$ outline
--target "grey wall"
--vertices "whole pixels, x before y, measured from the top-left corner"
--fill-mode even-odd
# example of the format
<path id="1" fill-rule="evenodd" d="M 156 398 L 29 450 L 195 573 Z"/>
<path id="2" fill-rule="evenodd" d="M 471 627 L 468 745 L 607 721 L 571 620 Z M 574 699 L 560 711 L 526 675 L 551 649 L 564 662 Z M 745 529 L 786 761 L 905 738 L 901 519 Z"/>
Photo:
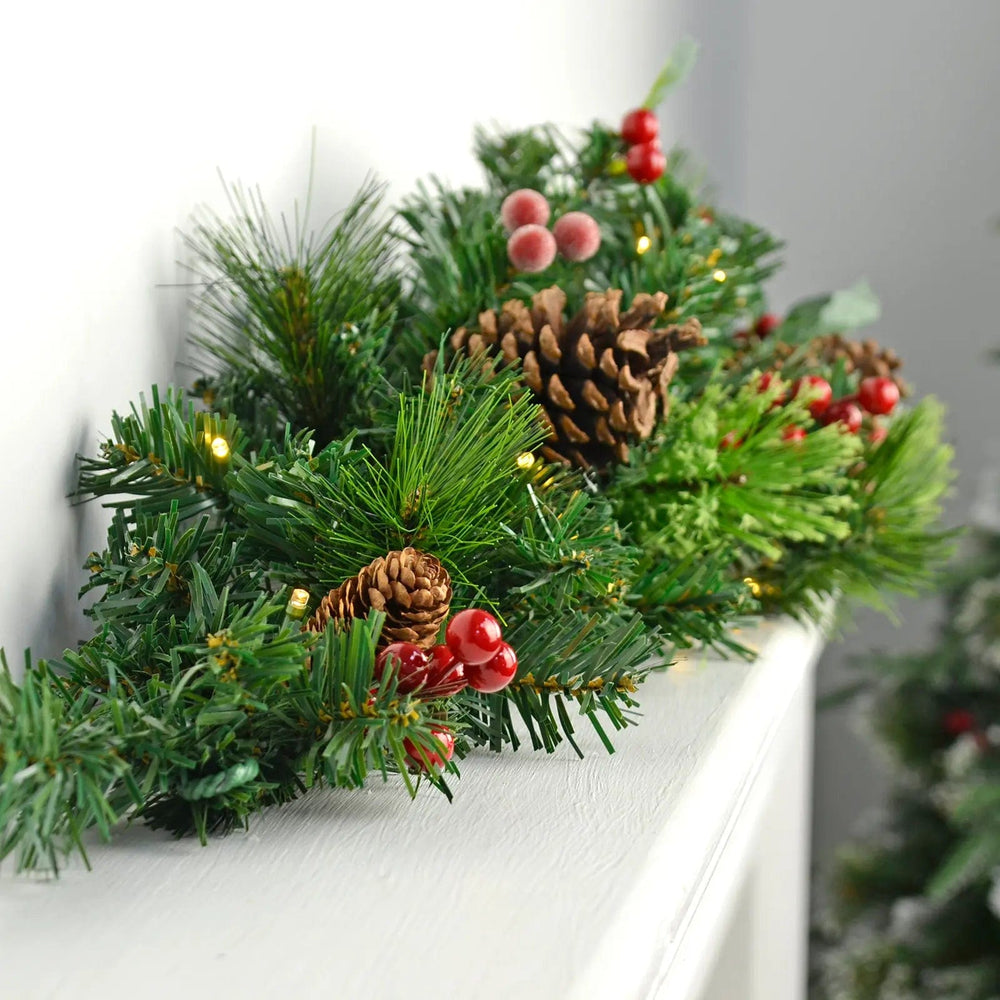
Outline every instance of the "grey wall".
<path id="1" fill-rule="evenodd" d="M 946 401 L 961 476 L 948 513 L 953 524 L 966 521 L 982 464 L 997 461 L 995 398 L 1000 385 L 1000 371 L 983 364 L 986 350 L 1000 345 L 997 317 L 1000 282 L 1000 115 L 1000 4 L 993 0 L 963 0 L 947 4 L 922 0 L 844 0 L 817 3 L 798 0 L 707 1 L 689 4 L 680 21 L 699 38 L 707 53 L 683 98 L 682 141 L 691 135 L 718 178 L 722 198 L 787 239 L 787 266 L 772 286 L 778 308 L 805 294 L 848 285 L 865 276 L 883 301 L 883 320 L 872 333 L 904 355 L 909 380 Z M 818 722 L 815 845 L 821 862 L 844 836 L 858 812 L 879 798 L 880 769 L 855 736 L 847 713 L 825 714 Z M 937 612 L 933 601 L 905 604 L 902 628 L 870 614 L 858 615 L 855 633 L 829 650 L 821 666 L 820 687 L 830 689 L 845 679 L 847 659 L 878 648 L 914 648 L 925 642 Z"/>

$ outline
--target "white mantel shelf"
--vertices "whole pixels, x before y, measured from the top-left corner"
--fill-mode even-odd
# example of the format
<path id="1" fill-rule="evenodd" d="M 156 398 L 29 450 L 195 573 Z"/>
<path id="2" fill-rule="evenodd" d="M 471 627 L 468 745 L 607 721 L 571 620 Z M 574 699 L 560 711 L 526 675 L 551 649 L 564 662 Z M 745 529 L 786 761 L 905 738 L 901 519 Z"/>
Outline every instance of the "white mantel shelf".
<path id="1" fill-rule="evenodd" d="M 642 686 L 642 724 L 615 735 L 616 753 L 609 757 L 583 719 L 578 728 L 586 759 L 571 753 L 475 754 L 464 762 L 453 805 L 428 788 L 412 803 L 395 780 L 360 792 L 317 792 L 265 815 L 244 832 L 213 841 L 205 848 L 136 826 L 91 851 L 92 873 L 73 865 L 55 882 L 0 873 L 0 997 L 4 1000 L 110 1000 L 114 998 L 393 1000 L 408 998 L 499 1000 L 695 1000 L 718 996 L 733 1000 L 799 1000 L 804 979 L 811 677 L 821 641 L 814 632 L 781 620 L 740 635 L 762 652 L 754 664 L 693 658 Z"/>

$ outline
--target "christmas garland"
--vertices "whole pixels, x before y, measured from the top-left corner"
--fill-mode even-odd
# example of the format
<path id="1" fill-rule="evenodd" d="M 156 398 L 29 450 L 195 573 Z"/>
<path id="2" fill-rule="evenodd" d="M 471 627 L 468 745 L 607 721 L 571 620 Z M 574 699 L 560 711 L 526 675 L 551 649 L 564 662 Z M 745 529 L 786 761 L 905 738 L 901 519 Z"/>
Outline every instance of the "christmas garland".
<path id="1" fill-rule="evenodd" d="M 95 636 L 57 660 L 29 661 L 22 680 L 0 671 L 0 858 L 54 870 L 91 827 L 106 839 L 120 818 L 137 818 L 180 834 L 225 831 L 317 784 L 357 789 L 375 773 L 414 792 L 424 782 L 450 796 L 459 761 L 473 746 L 554 749 L 585 719 L 611 750 L 610 733 L 635 721 L 637 690 L 655 664 L 696 643 L 747 656 L 729 627 L 749 616 L 778 611 L 814 618 L 832 594 L 882 604 L 888 591 L 911 593 L 929 581 L 950 543 L 935 525 L 951 473 L 936 403 L 906 404 L 895 355 L 849 333 L 878 315 L 866 288 L 806 301 L 779 318 L 765 311 L 764 281 L 776 270 L 778 243 L 762 229 L 711 206 L 688 178 L 685 156 L 661 151 L 655 108 L 689 57 L 683 49 L 620 129 L 595 124 L 569 139 L 550 125 L 475 138 L 486 185 L 457 191 L 433 179 L 386 219 L 379 185 L 366 183 L 340 217 L 318 232 L 272 218 L 258 196 L 233 188 L 230 218 L 202 215 L 188 240 L 200 284 L 193 337 L 203 374 L 192 391 L 153 388 L 126 414 L 116 414 L 97 456 L 80 459 L 79 500 L 98 498 L 113 511 L 106 549 L 87 560 Z"/>

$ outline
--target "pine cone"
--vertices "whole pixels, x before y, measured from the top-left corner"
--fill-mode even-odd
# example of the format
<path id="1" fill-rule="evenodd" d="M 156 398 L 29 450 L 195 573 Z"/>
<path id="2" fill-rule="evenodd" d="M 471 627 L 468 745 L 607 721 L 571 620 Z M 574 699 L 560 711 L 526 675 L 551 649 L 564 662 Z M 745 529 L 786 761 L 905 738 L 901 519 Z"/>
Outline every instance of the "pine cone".
<path id="1" fill-rule="evenodd" d="M 542 451 L 547 459 L 586 468 L 629 461 L 629 443 L 649 438 L 660 416 L 666 413 L 667 387 L 678 365 L 677 349 L 705 344 L 699 321 L 691 318 L 682 325 L 654 328 L 654 323 L 666 308 L 667 294 L 637 294 L 626 313 L 620 313 L 622 290 L 587 293 L 584 308 L 567 322 L 564 317 L 566 294 L 556 286 L 535 294 L 530 308 L 515 298 L 504 303 L 499 313 L 493 310 L 480 313 L 478 330 L 457 329 L 450 340 L 455 352 L 501 358 L 508 363 L 521 361 L 521 379 L 531 390 L 547 415 L 550 435 Z M 435 358 L 432 353 L 425 360 L 425 368 L 432 370 Z"/>
<path id="2" fill-rule="evenodd" d="M 839 334 L 831 334 L 816 338 L 807 344 L 800 357 L 804 366 L 811 369 L 836 365 L 842 358 L 847 374 L 857 372 L 861 378 L 872 376 L 889 377 L 896 385 L 904 397 L 910 394 L 910 386 L 897 374 L 903 363 L 894 350 L 880 347 L 878 343 L 870 339 L 862 341 L 851 340 Z M 773 367 L 780 370 L 788 358 L 800 351 L 802 346 L 776 341 L 773 346 Z M 738 352 L 741 358 L 746 352 Z"/>
<path id="3" fill-rule="evenodd" d="M 386 617 L 379 643 L 379 649 L 398 641 L 410 642 L 427 651 L 434 646 L 441 625 L 448 616 L 452 592 L 449 574 L 437 558 L 408 547 L 376 559 L 358 573 L 325 596 L 305 627 L 311 631 L 323 631 L 330 620 L 364 617 L 373 609 L 386 612 Z"/>

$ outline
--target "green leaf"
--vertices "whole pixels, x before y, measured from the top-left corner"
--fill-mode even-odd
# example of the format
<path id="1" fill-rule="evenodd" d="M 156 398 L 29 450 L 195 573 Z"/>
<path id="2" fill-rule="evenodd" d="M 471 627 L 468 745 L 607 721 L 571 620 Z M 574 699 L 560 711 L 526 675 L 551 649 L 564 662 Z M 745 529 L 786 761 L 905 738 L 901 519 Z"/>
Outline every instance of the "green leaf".
<path id="1" fill-rule="evenodd" d="M 684 81 L 693 68 L 697 58 L 699 46 L 692 38 L 684 38 L 678 42 L 660 73 L 654 82 L 641 107 L 649 109 L 656 108 L 673 88 Z"/>

